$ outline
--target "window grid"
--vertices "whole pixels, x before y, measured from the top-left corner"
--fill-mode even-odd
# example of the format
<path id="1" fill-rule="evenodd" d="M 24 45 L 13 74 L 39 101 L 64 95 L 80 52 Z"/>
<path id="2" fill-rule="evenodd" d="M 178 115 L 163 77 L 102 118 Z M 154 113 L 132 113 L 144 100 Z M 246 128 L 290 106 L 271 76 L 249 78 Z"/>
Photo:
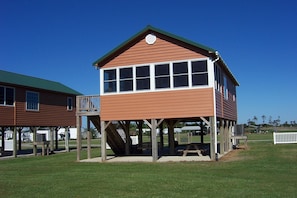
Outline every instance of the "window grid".
<path id="1" fill-rule="evenodd" d="M 26 94 L 26 110 L 38 111 L 39 109 L 39 93 L 35 92 L 27 91 Z"/>
<path id="2" fill-rule="evenodd" d="M 15 93 L 14 88 L 1 86 L 0 89 L 0 105 L 7 106 L 14 106 Z"/>
<path id="3" fill-rule="evenodd" d="M 153 63 L 148 65 L 124 67 L 103 70 L 103 87 L 103 93 L 109 94 L 110 93 L 135 92 L 143 91 L 148 90 L 152 91 L 162 89 L 189 88 L 195 87 L 208 86 L 208 63 L 207 59 L 198 59 L 194 60 L 190 60 L 170 62 L 160 63 Z M 192 65 L 198 63 L 204 65 L 199 69 L 192 66 Z M 106 73 L 112 74 L 108 78 Z"/>

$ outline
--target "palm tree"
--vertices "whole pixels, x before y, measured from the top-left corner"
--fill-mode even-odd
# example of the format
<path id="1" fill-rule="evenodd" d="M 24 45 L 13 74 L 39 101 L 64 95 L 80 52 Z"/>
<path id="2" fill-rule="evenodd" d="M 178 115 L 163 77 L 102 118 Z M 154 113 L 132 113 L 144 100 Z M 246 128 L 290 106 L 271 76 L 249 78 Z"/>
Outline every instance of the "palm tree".
<path id="1" fill-rule="evenodd" d="M 262 115 L 263 125 L 264 125 L 266 117 L 265 115 Z"/>

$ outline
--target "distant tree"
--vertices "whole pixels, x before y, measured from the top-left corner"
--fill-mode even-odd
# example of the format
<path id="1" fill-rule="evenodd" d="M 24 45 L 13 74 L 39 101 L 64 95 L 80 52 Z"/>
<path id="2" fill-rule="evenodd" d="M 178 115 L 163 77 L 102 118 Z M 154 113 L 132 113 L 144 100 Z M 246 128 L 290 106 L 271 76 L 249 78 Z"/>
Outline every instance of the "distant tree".
<path id="1" fill-rule="evenodd" d="M 262 115 L 263 124 L 265 124 L 266 116 L 264 115 Z"/>
<path id="2" fill-rule="evenodd" d="M 273 125 L 272 116 L 269 116 L 269 124 L 272 125 Z"/>
<path id="3" fill-rule="evenodd" d="M 254 123 L 256 124 L 256 123 L 258 119 L 255 115 L 253 118 Z"/>

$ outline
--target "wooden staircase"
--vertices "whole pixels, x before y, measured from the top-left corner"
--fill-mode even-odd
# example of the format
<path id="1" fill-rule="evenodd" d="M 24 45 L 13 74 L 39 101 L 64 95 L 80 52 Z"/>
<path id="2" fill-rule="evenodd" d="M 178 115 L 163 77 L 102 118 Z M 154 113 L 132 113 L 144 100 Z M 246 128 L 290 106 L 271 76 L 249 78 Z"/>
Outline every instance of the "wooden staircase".
<path id="1" fill-rule="evenodd" d="M 110 124 L 106 129 L 107 138 L 107 142 L 113 151 L 115 155 L 124 155 L 125 153 L 125 143 L 124 141 L 117 131 L 116 127 L 112 124 Z M 101 133 L 100 115 L 95 115 L 93 116 L 88 116 L 88 117 L 90 120 L 100 133 Z"/>

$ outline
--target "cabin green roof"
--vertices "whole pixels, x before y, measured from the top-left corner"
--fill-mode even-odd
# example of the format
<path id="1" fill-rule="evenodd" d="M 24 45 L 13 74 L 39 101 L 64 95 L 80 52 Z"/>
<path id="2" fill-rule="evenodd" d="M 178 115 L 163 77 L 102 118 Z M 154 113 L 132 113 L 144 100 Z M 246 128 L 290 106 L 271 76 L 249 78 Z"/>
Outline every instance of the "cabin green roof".
<path id="1" fill-rule="evenodd" d="M 218 51 L 212 48 L 192 41 L 179 36 L 173 34 L 154 27 L 149 25 L 148 26 L 115 48 L 97 60 L 93 63 L 93 66 L 98 67 L 99 67 L 103 66 L 110 57 L 117 53 L 121 53 L 121 50 L 126 46 L 133 42 L 135 40 L 139 38 L 140 36 L 150 32 L 155 32 L 161 34 L 179 41 L 191 46 L 198 48 L 205 52 L 208 56 L 214 58 L 212 59 L 217 59 L 218 57 L 218 61 L 224 66 L 224 68 L 231 78 L 235 83 L 238 87 L 239 83 L 238 82 L 230 70 L 227 65 L 219 54 Z"/>
<path id="2" fill-rule="evenodd" d="M 156 32 L 183 42 L 189 44 L 193 46 L 201 49 L 204 50 L 209 53 L 214 53 L 217 51 L 214 49 L 206 46 L 192 41 L 179 36 L 173 34 L 162 30 L 149 25 L 148 26 L 130 38 L 108 53 L 93 63 L 93 66 L 99 66 L 100 68 L 100 63 L 102 62 L 114 53 L 116 52 L 129 43 L 141 35 L 149 31 Z"/>
<path id="3" fill-rule="evenodd" d="M 57 92 L 70 94 L 73 95 L 82 95 L 82 94 L 69 87 L 66 86 L 58 82 L 43 79 L 15 73 L 6 71 L 0 70 L 0 83 L 4 83 L 8 84 L 21 86 L 28 87 L 45 90 Z"/>

